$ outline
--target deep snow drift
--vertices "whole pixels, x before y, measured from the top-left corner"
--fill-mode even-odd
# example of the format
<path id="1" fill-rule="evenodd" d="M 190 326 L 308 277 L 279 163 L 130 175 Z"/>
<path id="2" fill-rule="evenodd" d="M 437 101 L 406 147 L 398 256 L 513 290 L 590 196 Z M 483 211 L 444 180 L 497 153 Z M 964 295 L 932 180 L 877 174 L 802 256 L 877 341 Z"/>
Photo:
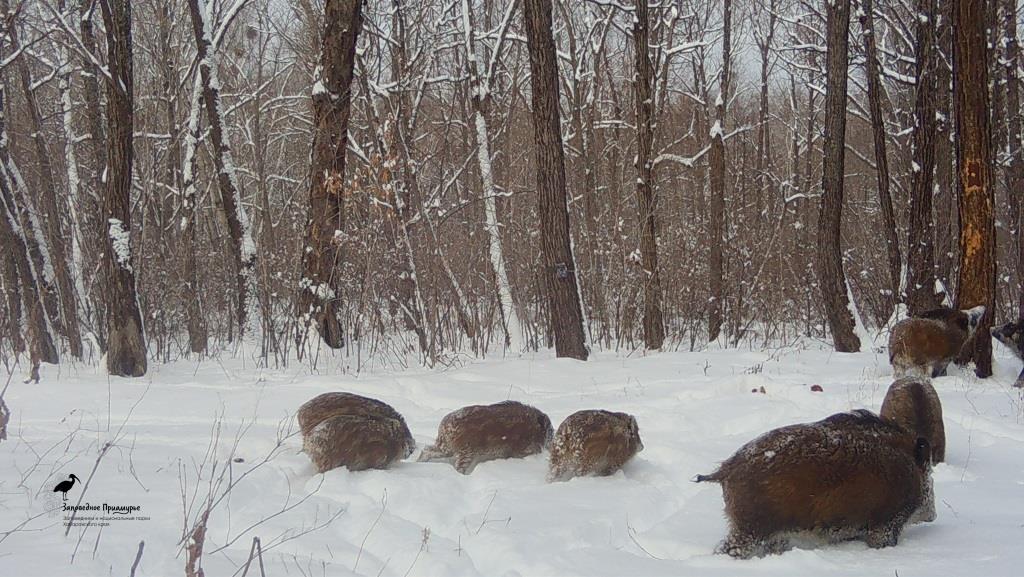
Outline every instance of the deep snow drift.
<path id="1" fill-rule="evenodd" d="M 997 345 L 997 376 L 983 382 L 959 367 L 934 382 L 944 404 L 948 460 L 934 470 L 938 520 L 906 529 L 897 547 L 873 551 L 860 542 L 742 562 L 711 553 L 726 531 L 720 487 L 690 482 L 696 474 L 709 472 L 744 443 L 768 429 L 855 408 L 878 409 L 892 376 L 884 353 L 837 354 L 813 345 L 765 351 L 725 350 L 626 356 L 600 352 L 587 363 L 552 359 L 549 353 L 466 363 L 449 369 L 384 371 L 354 376 L 324 366 L 316 374 L 300 362 L 285 370 L 259 370 L 243 350 L 237 358 L 157 365 L 142 379 L 109 378 L 93 366 L 44 367 L 42 384 L 12 382 L 5 398 L 13 413 L 7 439 L 0 446 L 0 573 L 13 576 L 128 575 L 141 541 L 146 543 L 136 575 L 184 575 L 185 557 L 184 523 L 194 523 L 211 492 L 214 500 L 202 564 L 207 576 L 243 575 L 254 537 L 260 537 L 265 575 L 613 575 L 921 575 L 1019 575 L 1024 562 L 1024 404 L 1021 391 L 1010 387 L 1021 367 Z M 515 399 L 545 410 L 555 426 L 576 409 L 602 408 L 635 414 L 646 449 L 613 477 L 545 484 L 546 455 L 480 464 L 470 476 L 460 475 L 447 463 L 414 463 L 420 449 L 433 441 L 440 418 L 457 407 Z M 342 468 L 317 476 L 303 453 L 292 414 L 309 397 L 330 390 L 345 390 L 382 399 L 403 413 L 419 445 L 416 454 L 392 470 L 351 473 Z M 80 511 L 76 522 L 92 518 L 66 534 L 60 496 L 52 488 L 73 473 L 82 480 L 67 493 L 68 505 L 140 506 L 128 514 Z M 247 575 L 261 575 L 256 559 Z"/>

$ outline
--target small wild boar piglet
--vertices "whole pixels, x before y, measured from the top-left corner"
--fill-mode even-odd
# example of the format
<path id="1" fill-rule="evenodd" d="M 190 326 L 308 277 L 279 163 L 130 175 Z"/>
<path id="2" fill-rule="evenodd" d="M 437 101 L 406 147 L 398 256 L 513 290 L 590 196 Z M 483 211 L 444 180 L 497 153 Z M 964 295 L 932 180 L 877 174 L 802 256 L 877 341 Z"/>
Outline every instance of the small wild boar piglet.
<path id="1" fill-rule="evenodd" d="M 563 421 L 556 432 L 550 455 L 548 481 L 565 481 L 577 476 L 606 476 L 614 473 L 643 448 L 635 418 L 629 414 L 602 410 L 583 410 L 572 414 Z"/>
<path id="2" fill-rule="evenodd" d="M 933 463 L 944 462 L 946 444 L 941 403 L 937 392 L 928 381 L 919 377 L 906 377 L 897 380 L 889 387 L 880 410 L 880 416 L 898 425 L 915 436 L 927 439 L 931 448 L 931 459 Z"/>
<path id="3" fill-rule="evenodd" d="M 381 401 L 345 392 L 332 392 L 319 395 L 302 405 L 296 415 L 303 437 L 303 448 L 320 473 L 345 465 L 350 471 L 387 468 L 396 461 L 409 456 L 415 448 L 415 442 L 402 416 L 391 406 Z"/>
<path id="4" fill-rule="evenodd" d="M 897 378 L 905 376 L 936 377 L 945 376 L 947 365 L 956 358 L 964 344 L 973 334 L 985 312 L 984 305 L 965 310 L 957 310 L 941 308 L 928 311 L 918 316 L 902 320 L 892 328 L 889 338 L 889 358 Z"/>
<path id="5" fill-rule="evenodd" d="M 436 444 L 424 449 L 419 458 L 420 462 L 441 461 L 450 461 L 459 473 L 468 474 L 481 462 L 499 459 L 520 458 L 538 453 L 549 446 L 553 433 L 552 425 L 547 415 L 535 408 L 515 401 L 506 401 L 490 405 L 476 405 L 464 407 L 445 416 L 440 424 Z"/>
<path id="6" fill-rule="evenodd" d="M 1010 349 L 1013 354 L 1019 359 L 1024 359 L 1024 319 L 991 328 L 991 334 L 1001 343 Z M 1023 367 L 1013 387 L 1024 388 L 1024 369 Z"/>
<path id="7" fill-rule="evenodd" d="M 725 508 L 731 531 L 715 551 L 735 557 L 748 558 L 784 552 L 796 544 L 813 545 L 862 538 L 873 549 L 895 545 L 905 524 L 934 520 L 935 516 L 928 442 L 864 409 L 833 415 L 821 421 L 775 429 L 744 445 L 712 474 L 697 476 L 696 482 L 713 481 L 722 485 Z"/>

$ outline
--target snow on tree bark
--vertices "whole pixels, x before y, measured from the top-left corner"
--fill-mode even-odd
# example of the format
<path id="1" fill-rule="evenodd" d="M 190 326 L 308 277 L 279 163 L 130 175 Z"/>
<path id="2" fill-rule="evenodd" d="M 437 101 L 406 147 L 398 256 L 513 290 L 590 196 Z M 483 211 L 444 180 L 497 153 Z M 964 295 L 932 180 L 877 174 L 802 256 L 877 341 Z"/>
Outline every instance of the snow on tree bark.
<path id="1" fill-rule="evenodd" d="M 653 110 L 654 69 L 650 56 L 650 37 L 649 8 L 646 0 L 639 0 L 635 6 L 635 16 L 633 20 L 635 112 L 637 136 L 637 152 L 635 166 L 637 173 L 635 192 L 637 197 L 640 226 L 641 285 L 643 289 L 644 303 L 643 324 L 645 345 L 648 350 L 661 349 L 665 337 L 662 310 L 661 285 L 657 246 L 658 216 L 657 198 L 654 191 L 652 147 L 654 139 Z M 726 10 L 729 10 L 730 0 L 726 0 Z M 728 48 L 725 48 L 725 57 L 728 62 Z M 720 142 L 723 136 L 719 135 L 714 142 Z M 728 26 L 725 33 L 728 39 Z"/>
<path id="2" fill-rule="evenodd" d="M 135 276 L 130 266 L 131 249 L 129 235 L 131 228 L 130 200 L 134 151 L 133 134 L 134 79 L 131 25 L 132 17 L 130 0 L 109 0 L 100 3 L 107 36 L 107 49 L 112 80 L 107 81 L 107 129 L 110 139 L 107 156 L 106 187 L 103 210 L 109 229 L 103 261 L 104 289 L 107 305 L 107 348 L 106 361 L 108 372 L 113 375 L 138 377 L 144 375 L 147 369 L 147 355 L 144 329 L 136 292 Z"/>
<path id="3" fill-rule="evenodd" d="M 206 5 L 205 0 L 187 0 L 197 47 L 197 56 L 203 87 L 203 98 L 210 130 L 210 136 L 214 150 L 213 157 L 217 172 L 217 179 L 220 198 L 232 245 L 236 270 L 236 319 L 240 337 L 244 331 L 246 322 L 248 286 L 251 274 L 255 266 L 256 252 L 249 221 L 243 204 L 242 193 L 236 173 L 229 136 L 226 132 L 221 101 L 221 86 L 219 78 L 219 56 L 211 35 L 212 19 L 212 4 Z"/>
<path id="4" fill-rule="evenodd" d="M 309 325 L 315 324 L 323 341 L 332 348 L 340 348 L 344 342 L 338 311 L 337 293 L 338 289 L 337 267 L 343 257 L 335 233 L 342 231 L 344 219 L 345 159 L 347 147 L 352 82 L 354 71 L 356 42 L 362 25 L 361 0 L 327 0 L 325 4 L 324 30 L 320 60 L 315 76 L 313 95 L 313 137 L 310 175 L 309 220 L 307 226 L 298 312 L 302 321 Z"/>

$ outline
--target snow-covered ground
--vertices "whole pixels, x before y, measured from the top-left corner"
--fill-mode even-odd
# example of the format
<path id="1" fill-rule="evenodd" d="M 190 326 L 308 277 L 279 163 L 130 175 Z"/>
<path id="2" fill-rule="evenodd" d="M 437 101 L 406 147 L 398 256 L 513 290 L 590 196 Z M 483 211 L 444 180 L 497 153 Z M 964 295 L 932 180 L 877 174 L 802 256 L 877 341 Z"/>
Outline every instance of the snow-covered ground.
<path id="1" fill-rule="evenodd" d="M 238 358 L 150 365 L 150 374 L 138 380 L 110 378 L 93 366 L 44 367 L 42 384 L 12 383 L 5 398 L 13 413 L 7 440 L 0 443 L 0 574 L 7 576 L 128 575 L 141 540 L 146 543 L 136 575 L 184 575 L 183 525 L 194 521 L 211 491 L 217 500 L 210 517 L 202 566 L 209 577 L 241 575 L 255 536 L 260 538 L 266 576 L 405 575 L 901 575 L 1022 575 L 1024 550 L 1024 399 L 1012 387 L 1020 362 L 1000 355 L 995 378 L 982 381 L 960 368 L 934 382 L 944 403 L 948 462 L 935 467 L 937 522 L 907 527 L 897 547 L 873 551 L 860 542 L 742 562 L 711 553 L 726 531 L 720 487 L 690 482 L 696 474 L 709 472 L 742 444 L 772 427 L 815 420 L 860 406 L 878 410 L 892 375 L 884 353 L 836 354 L 815 345 L 764 351 L 726 350 L 629 356 L 600 353 L 587 363 L 553 358 L 548 352 L 519 358 L 467 362 L 444 370 L 381 371 L 354 376 L 298 363 L 286 370 L 260 370 L 243 352 Z M 420 447 L 432 442 L 441 417 L 460 406 L 515 399 L 547 411 L 554 425 L 579 408 L 602 408 L 633 413 L 646 448 L 617 475 L 545 484 L 546 455 L 482 464 L 468 477 L 448 465 L 415 463 L 416 455 L 391 470 L 354 473 L 341 469 L 317 476 L 302 453 L 292 417 L 299 405 L 320 392 L 349 390 L 384 400 L 403 413 Z M 68 493 L 68 504 L 140 505 L 141 510 L 103 526 L 73 527 L 66 537 L 60 495 L 52 487 L 72 473 L 89 485 L 76 484 Z M 261 575 L 256 560 L 247 575 Z"/>

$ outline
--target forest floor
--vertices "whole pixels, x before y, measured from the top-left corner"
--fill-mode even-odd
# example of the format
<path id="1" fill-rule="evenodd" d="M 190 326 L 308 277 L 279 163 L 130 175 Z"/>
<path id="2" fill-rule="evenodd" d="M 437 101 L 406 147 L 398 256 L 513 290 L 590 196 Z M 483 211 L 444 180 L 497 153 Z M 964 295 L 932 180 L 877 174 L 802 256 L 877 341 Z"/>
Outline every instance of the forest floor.
<path id="1" fill-rule="evenodd" d="M 761 351 L 713 348 L 695 353 L 632 354 L 596 353 L 590 362 L 555 359 L 548 353 L 466 362 L 444 369 L 375 370 L 355 377 L 327 367 L 315 372 L 300 363 L 283 370 L 259 369 L 244 351 L 232 358 L 154 365 L 143 379 L 108 378 L 98 366 L 45 366 L 40 384 L 11 383 L 5 398 L 12 412 L 7 440 L 0 442 L 0 571 L 9 576 L 129 575 L 141 541 L 146 543 L 135 576 L 184 575 L 188 543 L 182 538 L 212 492 L 216 502 L 209 517 L 202 566 L 209 577 L 241 576 L 257 536 L 263 553 L 247 570 L 249 576 L 566 575 L 898 575 L 902 577 L 955 575 L 1020 576 L 1024 551 L 1024 396 L 1011 386 L 1021 365 L 997 344 L 996 377 L 982 381 L 960 367 L 935 382 L 945 413 L 948 461 L 934 468 L 937 521 L 908 527 L 896 547 L 872 551 L 861 541 L 740 562 L 711 552 L 727 531 L 720 486 L 691 482 L 696 474 L 709 472 L 744 443 L 773 427 L 811 421 L 854 408 L 878 409 L 893 375 L 884 353 L 836 354 L 816 344 Z M 451 409 L 515 399 L 545 410 L 555 426 L 577 409 L 602 408 L 633 413 L 646 448 L 615 476 L 545 484 L 546 455 L 481 464 L 467 477 L 444 463 L 415 463 L 420 448 L 433 442 L 439 421 Z M 420 447 L 411 458 L 386 471 L 313 473 L 292 419 L 300 404 L 322 391 L 350 391 L 382 399 L 403 413 Z M 67 536 L 60 495 L 52 487 L 73 473 L 82 480 L 67 493 L 68 503 L 99 506 L 101 511 L 81 511 Z M 123 515 L 102 511 L 102 505 L 141 507 Z"/>

